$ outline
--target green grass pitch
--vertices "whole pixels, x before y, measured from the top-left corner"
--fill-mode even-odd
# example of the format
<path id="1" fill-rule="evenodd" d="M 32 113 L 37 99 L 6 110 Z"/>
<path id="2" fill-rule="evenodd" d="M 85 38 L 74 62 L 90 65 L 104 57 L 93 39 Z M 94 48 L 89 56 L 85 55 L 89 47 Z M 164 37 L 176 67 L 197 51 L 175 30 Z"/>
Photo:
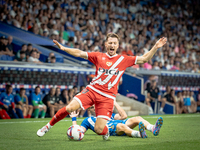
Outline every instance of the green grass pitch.
<path id="1" fill-rule="evenodd" d="M 108 141 L 103 141 L 101 136 L 97 135 L 91 131 L 87 131 L 82 141 L 69 141 L 66 133 L 69 126 L 71 126 L 71 118 L 66 118 L 58 123 L 43 137 L 37 137 L 36 132 L 40 128 L 50 121 L 50 118 L 40 119 L 20 119 L 4 120 L 0 120 L 0 150 L 60 150 L 130 150 L 135 150 L 140 149 L 151 150 L 173 150 L 171 149 L 178 150 L 187 150 L 200 149 L 200 114 L 184 114 L 180 115 L 162 115 L 164 122 L 159 135 L 154 137 L 153 134 L 146 130 L 148 137 L 147 139 L 138 138 L 122 137 L 119 136 L 115 137 L 114 136 L 110 137 Z M 152 124 L 154 124 L 159 116 L 152 115 L 154 116 L 141 116 Z M 79 125 L 83 119 L 78 119 L 78 123 Z M 138 130 L 138 126 L 134 129 Z"/>

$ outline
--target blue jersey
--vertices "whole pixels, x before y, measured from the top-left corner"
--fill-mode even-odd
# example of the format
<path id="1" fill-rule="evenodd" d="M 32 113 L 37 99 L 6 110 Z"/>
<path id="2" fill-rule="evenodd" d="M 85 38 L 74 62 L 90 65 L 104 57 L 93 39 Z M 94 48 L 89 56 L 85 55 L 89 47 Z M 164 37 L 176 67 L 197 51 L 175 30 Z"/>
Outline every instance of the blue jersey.
<path id="1" fill-rule="evenodd" d="M 4 92 L 0 94 L 0 101 L 4 104 L 8 106 L 11 105 L 12 102 L 14 102 L 14 99 L 12 94 L 9 95 L 5 92 Z"/>
<path id="2" fill-rule="evenodd" d="M 109 132 L 111 136 L 117 136 L 116 131 L 116 127 L 118 123 L 120 123 L 125 124 L 127 120 L 127 119 L 125 120 L 111 120 L 107 121 L 107 125 L 109 129 Z M 88 117 L 86 118 L 82 121 L 81 126 L 85 127 L 86 130 L 90 129 L 94 132 L 95 132 L 94 129 L 95 124 L 96 120 L 96 117 Z"/>
<path id="3" fill-rule="evenodd" d="M 118 136 L 116 133 L 117 128 L 117 124 L 121 123 L 124 124 L 125 124 L 128 119 L 124 120 L 109 120 L 107 123 L 109 130 L 110 136 Z M 122 134 L 125 135 L 127 134 Z"/>
<path id="4" fill-rule="evenodd" d="M 18 94 L 14 97 L 14 101 L 16 105 L 17 104 L 21 101 L 22 103 L 26 103 L 26 101 L 25 97 L 21 97 L 20 94 Z"/>
<path id="5" fill-rule="evenodd" d="M 113 121 L 116 114 L 114 113 L 112 113 L 111 117 L 111 121 L 112 119 Z"/>
<path id="6" fill-rule="evenodd" d="M 95 124 L 96 120 L 96 117 L 88 117 L 86 118 L 82 121 L 81 126 L 85 127 L 86 130 L 90 129 L 94 132 L 95 132 L 94 129 Z"/>
<path id="7" fill-rule="evenodd" d="M 40 94 L 36 95 L 35 93 L 32 93 L 30 97 L 30 102 L 29 103 L 33 105 L 32 102 L 33 101 L 37 104 L 41 103 L 42 99 L 41 101 L 41 95 Z"/>

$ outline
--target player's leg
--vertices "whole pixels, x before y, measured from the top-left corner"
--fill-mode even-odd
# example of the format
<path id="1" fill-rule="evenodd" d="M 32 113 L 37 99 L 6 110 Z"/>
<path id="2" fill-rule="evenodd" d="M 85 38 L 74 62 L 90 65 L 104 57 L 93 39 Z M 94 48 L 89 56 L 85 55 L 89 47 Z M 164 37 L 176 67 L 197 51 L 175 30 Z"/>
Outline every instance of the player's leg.
<path id="1" fill-rule="evenodd" d="M 11 119 L 11 117 L 10 117 L 5 109 L 2 109 L 2 113 L 6 118 L 7 119 Z"/>
<path id="2" fill-rule="evenodd" d="M 24 103 L 23 106 L 22 110 L 24 118 L 28 117 L 27 116 L 28 108 Z"/>
<path id="3" fill-rule="evenodd" d="M 132 129 L 136 127 L 138 125 L 139 125 L 140 122 L 142 122 L 147 130 L 151 132 L 153 132 L 153 127 L 155 126 L 151 124 L 146 120 L 139 116 L 135 117 L 133 117 L 128 119 L 125 123 L 125 125 L 126 125 L 130 128 Z"/>
<path id="4" fill-rule="evenodd" d="M 161 106 L 159 112 L 162 114 L 164 114 L 163 110 L 166 102 L 166 98 L 162 98 L 161 101 Z"/>
<path id="5" fill-rule="evenodd" d="M 0 118 L 3 119 L 7 119 L 3 112 L 1 108 L 0 109 Z"/>
<path id="6" fill-rule="evenodd" d="M 52 105 L 49 107 L 50 115 L 52 117 L 53 117 L 55 113 L 54 107 L 56 106 Z"/>
<path id="7" fill-rule="evenodd" d="M 47 108 L 46 105 L 39 105 L 41 113 L 41 118 L 45 118 Z"/>
<path id="8" fill-rule="evenodd" d="M 145 133 L 145 128 L 142 122 L 140 122 L 140 124 L 139 131 L 133 130 L 126 125 L 121 123 L 118 123 L 116 128 L 118 129 L 116 131 L 117 135 L 123 135 L 124 133 L 128 136 L 130 137 L 134 137 L 141 138 L 139 137 L 143 138 L 147 138 L 146 131 Z"/>
<path id="9" fill-rule="evenodd" d="M 162 127 L 163 123 L 163 118 L 161 117 L 159 117 L 156 122 L 152 129 L 152 133 L 156 136 L 158 135 L 161 127 Z"/>
<path id="10" fill-rule="evenodd" d="M 114 105 L 114 100 L 110 98 L 103 96 L 99 94 L 96 94 L 96 98 L 97 96 L 95 103 L 95 111 L 97 118 L 95 125 L 95 128 L 94 129 L 97 134 L 102 135 L 103 135 L 103 139 L 106 140 L 109 138 L 109 131 L 107 125 L 106 127 L 107 119 L 108 121 L 111 117 L 113 111 Z"/>
<path id="11" fill-rule="evenodd" d="M 108 127 L 106 126 L 107 120 L 103 118 L 97 118 L 96 121 L 94 129 L 97 134 L 101 135 L 105 135 L 108 131 Z"/>
<path id="12" fill-rule="evenodd" d="M 31 117 L 33 110 L 33 106 L 32 105 L 28 105 L 27 107 L 28 109 L 27 113 L 28 111 L 27 118 L 31 118 Z"/>
<path id="13" fill-rule="evenodd" d="M 151 100 L 147 97 L 145 100 L 146 103 L 149 107 L 149 114 L 153 114 L 153 110 L 151 106 Z"/>
<path id="14" fill-rule="evenodd" d="M 70 113 L 80 108 L 80 107 L 84 109 L 86 109 L 93 104 L 93 102 L 91 98 L 90 93 L 88 92 L 89 90 L 83 93 L 78 94 L 80 95 L 76 95 L 68 105 L 58 110 L 56 114 L 52 118 L 49 123 L 37 131 L 37 135 L 40 136 L 42 136 L 47 132 L 58 122 L 63 119 Z"/>
<path id="15" fill-rule="evenodd" d="M 128 119 L 125 124 L 130 128 L 132 129 L 136 127 L 138 125 L 139 125 L 140 122 L 143 122 L 144 125 L 147 130 L 147 127 L 150 123 L 146 120 L 139 116 L 135 117 L 133 117 Z"/>
<path id="16" fill-rule="evenodd" d="M 34 118 L 38 118 L 40 109 L 39 106 L 40 105 L 36 106 L 33 106 L 34 113 L 33 111 L 34 115 Z"/>
<path id="17" fill-rule="evenodd" d="M 21 105 L 16 105 L 15 110 L 16 110 L 16 114 L 20 117 L 18 118 L 24 118 L 23 111 L 23 109 Z"/>
<path id="18" fill-rule="evenodd" d="M 197 105 L 196 101 L 191 101 L 191 107 L 192 113 L 195 113 L 197 110 Z"/>

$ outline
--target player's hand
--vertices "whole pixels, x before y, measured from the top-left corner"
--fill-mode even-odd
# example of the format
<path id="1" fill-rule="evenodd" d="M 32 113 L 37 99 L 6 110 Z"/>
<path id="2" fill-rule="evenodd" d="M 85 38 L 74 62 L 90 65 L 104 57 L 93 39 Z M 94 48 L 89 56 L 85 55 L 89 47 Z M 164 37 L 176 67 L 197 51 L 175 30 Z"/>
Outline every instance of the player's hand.
<path id="1" fill-rule="evenodd" d="M 3 107 L 6 109 L 8 109 L 8 106 L 4 104 L 3 103 Z"/>
<path id="2" fill-rule="evenodd" d="M 167 41 L 167 38 L 163 37 L 161 38 L 157 41 L 155 45 L 156 45 L 157 48 L 159 48 L 165 45 Z"/>
<path id="3" fill-rule="evenodd" d="M 71 112 L 70 116 L 71 118 L 76 117 L 79 115 L 79 112 L 76 113 L 76 111 L 72 112 Z"/>
<path id="4" fill-rule="evenodd" d="M 52 41 L 56 44 L 53 45 L 57 45 L 61 50 L 64 50 L 64 46 L 61 45 L 58 41 L 54 40 Z"/>

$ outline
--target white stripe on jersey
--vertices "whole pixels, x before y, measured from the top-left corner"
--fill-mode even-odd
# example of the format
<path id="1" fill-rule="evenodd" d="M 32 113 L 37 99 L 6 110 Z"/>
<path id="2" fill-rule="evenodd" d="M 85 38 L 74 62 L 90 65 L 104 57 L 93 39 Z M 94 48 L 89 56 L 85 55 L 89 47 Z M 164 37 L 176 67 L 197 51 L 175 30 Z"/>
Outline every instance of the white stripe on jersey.
<path id="1" fill-rule="evenodd" d="M 108 116 L 100 115 L 98 115 L 97 118 L 104 118 L 110 120 L 111 120 Z"/>
<path id="2" fill-rule="evenodd" d="M 93 85 L 97 83 L 97 84 L 102 85 L 106 84 L 107 82 L 108 84 L 108 90 L 110 90 L 117 82 L 123 73 L 125 71 L 119 71 L 119 73 L 113 82 L 113 83 L 110 82 L 109 84 L 108 81 L 109 83 L 109 81 L 113 76 L 115 74 L 108 74 L 106 78 L 102 81 L 103 80 L 99 77 L 104 73 L 102 71 L 101 73 L 98 69 L 98 73 L 96 77 L 94 77 L 92 81 L 95 81 L 90 84 Z M 111 66 L 112 67 L 108 69 L 110 70 L 114 70 L 115 72 L 119 69 L 117 68 L 116 68 L 121 62 L 124 58 L 123 56 L 119 56 L 121 57 Z"/>
<path id="3" fill-rule="evenodd" d="M 102 92 L 90 85 L 86 86 L 90 88 L 91 88 L 91 89 L 100 94 L 106 97 L 110 98 L 114 100 L 116 100 L 116 98 L 112 96 Z"/>
<path id="4" fill-rule="evenodd" d="M 119 65 L 119 64 L 124 58 L 122 55 L 111 67 L 109 70 L 116 70 L 117 72 L 118 68 L 114 68 L 118 65 Z M 103 82 L 102 85 L 107 83 L 112 77 L 114 74 L 110 75 L 112 74 L 110 74 L 106 77 L 107 78 L 102 81 Z M 118 76 L 120 76 L 123 72 L 124 71 L 119 71 L 119 75 Z M 122 73 L 121 74 L 121 72 L 122 72 Z M 118 77 L 118 78 L 119 78 L 120 77 Z"/>
<path id="5" fill-rule="evenodd" d="M 76 97 L 72 98 L 76 100 L 77 100 L 83 110 L 85 110 L 85 108 L 84 108 L 80 99 Z"/>
<path id="6" fill-rule="evenodd" d="M 89 116 L 88 121 L 94 128 L 95 124 L 94 121 L 90 118 L 92 117 L 90 117 Z"/>
<path id="7" fill-rule="evenodd" d="M 135 62 L 135 66 L 137 64 L 137 60 L 138 56 L 136 56 Z"/>

